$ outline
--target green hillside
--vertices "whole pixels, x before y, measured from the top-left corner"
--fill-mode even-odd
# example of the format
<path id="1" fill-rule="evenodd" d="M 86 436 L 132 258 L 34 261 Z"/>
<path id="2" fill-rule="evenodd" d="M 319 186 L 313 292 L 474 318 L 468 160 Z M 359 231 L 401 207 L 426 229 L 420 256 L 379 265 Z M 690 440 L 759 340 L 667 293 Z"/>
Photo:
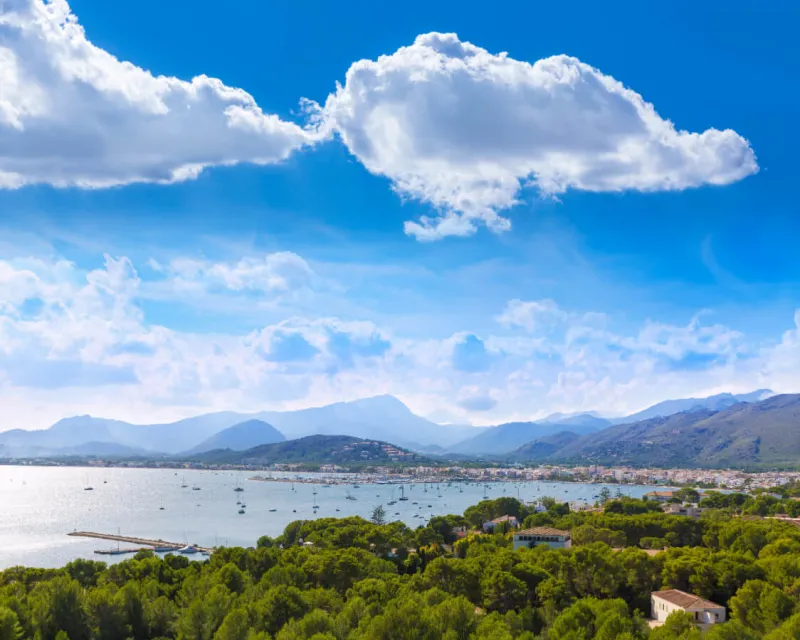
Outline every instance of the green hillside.
<path id="1" fill-rule="evenodd" d="M 417 462 L 424 459 L 419 456 L 406 450 L 387 443 L 346 436 L 313 435 L 297 439 L 258 446 L 244 451 L 218 450 L 195 456 L 193 459 L 209 463 L 266 465 L 279 463 L 288 464 L 333 464 L 349 466 L 363 464 L 387 464 L 407 462 Z"/>
<path id="2" fill-rule="evenodd" d="M 607 464 L 670 467 L 800 467 L 800 395 L 779 395 L 760 402 L 740 403 L 720 411 L 703 409 L 616 426 L 569 442 L 544 458 L 550 462 Z M 525 446 L 515 453 L 516 458 L 540 460 L 535 454 L 544 450 L 541 445 L 525 458 Z"/>
<path id="3" fill-rule="evenodd" d="M 509 457 L 511 460 L 528 461 L 535 461 L 544 460 L 565 447 L 580 439 L 580 436 L 570 431 L 564 431 L 559 433 L 537 439 L 524 445 L 513 452 Z"/>

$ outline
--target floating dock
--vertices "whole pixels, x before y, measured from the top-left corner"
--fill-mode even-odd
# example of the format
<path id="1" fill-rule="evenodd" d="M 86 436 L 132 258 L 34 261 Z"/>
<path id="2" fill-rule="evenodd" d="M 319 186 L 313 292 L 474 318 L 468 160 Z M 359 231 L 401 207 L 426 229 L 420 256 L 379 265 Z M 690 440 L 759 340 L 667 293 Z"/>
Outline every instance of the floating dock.
<path id="1" fill-rule="evenodd" d="M 170 548 L 176 552 L 187 545 L 183 543 L 172 542 L 161 539 L 151 539 L 113 534 L 108 534 L 85 531 L 74 531 L 66 534 L 75 537 L 84 537 L 131 544 L 140 547 L 130 552 L 138 551 L 142 548 L 148 549 L 161 548 Z M 203 547 L 195 545 L 191 545 L 200 552 L 213 552 L 212 548 Z"/>

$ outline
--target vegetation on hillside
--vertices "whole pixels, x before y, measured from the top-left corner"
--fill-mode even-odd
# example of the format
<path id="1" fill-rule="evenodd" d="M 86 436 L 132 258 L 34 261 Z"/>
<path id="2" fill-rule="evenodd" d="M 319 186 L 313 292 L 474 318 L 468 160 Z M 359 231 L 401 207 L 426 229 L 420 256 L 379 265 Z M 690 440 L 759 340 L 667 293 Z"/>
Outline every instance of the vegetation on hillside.
<path id="1" fill-rule="evenodd" d="M 220 548 L 205 562 L 191 562 L 184 556 L 169 555 L 162 559 L 146 551 L 115 565 L 79 559 L 58 570 L 14 568 L 0 572 L 0 640 L 112 640 L 162 638 L 201 640 L 430 640 L 487 639 L 598 640 L 753 639 L 786 640 L 800 636 L 800 528 L 785 521 L 736 515 L 752 508 L 760 510 L 767 498 L 714 494 L 704 499 L 711 508 L 699 519 L 668 515 L 652 502 L 624 498 L 607 500 L 602 511 L 574 513 L 552 499 L 542 501 L 547 510 L 537 513 L 510 497 L 481 502 L 460 515 L 433 517 L 427 526 L 412 529 L 399 522 L 385 523 L 385 513 L 375 510 L 372 522 L 356 517 L 292 522 L 277 539 L 262 537 L 254 549 Z M 664 626 L 650 631 L 646 623 L 652 590 L 680 588 L 728 607 L 730 621 L 701 634 L 684 614 L 673 614 Z M 575 547 L 556 551 L 544 546 L 513 551 L 511 533 L 479 534 L 482 522 L 502 515 L 516 515 L 527 526 L 551 526 L 572 531 Z"/>
<path id="2" fill-rule="evenodd" d="M 534 442 L 509 455 L 512 459 L 531 462 L 628 465 L 667 468 L 678 467 L 731 468 L 800 468 L 800 394 L 787 394 L 752 403 L 740 403 L 718 411 L 704 408 L 612 427 L 577 439 L 560 434 L 566 442 L 554 450 L 553 443 L 542 441 Z"/>
<path id="3" fill-rule="evenodd" d="M 425 459 L 406 450 L 387 443 L 346 436 L 313 435 L 298 439 L 262 445 L 243 451 L 217 450 L 193 456 L 194 460 L 218 464 L 250 464 L 264 466 L 277 463 L 314 465 L 331 464 L 343 466 L 374 465 L 418 462 Z"/>

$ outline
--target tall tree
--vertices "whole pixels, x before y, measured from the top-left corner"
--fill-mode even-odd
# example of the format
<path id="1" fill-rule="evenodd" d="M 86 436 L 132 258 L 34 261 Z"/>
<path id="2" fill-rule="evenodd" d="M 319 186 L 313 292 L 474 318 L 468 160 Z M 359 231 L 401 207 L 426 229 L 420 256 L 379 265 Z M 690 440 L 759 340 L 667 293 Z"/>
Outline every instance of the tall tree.
<path id="1" fill-rule="evenodd" d="M 386 511 L 382 505 L 377 505 L 372 512 L 371 520 L 373 524 L 378 525 L 384 525 L 386 522 Z"/>

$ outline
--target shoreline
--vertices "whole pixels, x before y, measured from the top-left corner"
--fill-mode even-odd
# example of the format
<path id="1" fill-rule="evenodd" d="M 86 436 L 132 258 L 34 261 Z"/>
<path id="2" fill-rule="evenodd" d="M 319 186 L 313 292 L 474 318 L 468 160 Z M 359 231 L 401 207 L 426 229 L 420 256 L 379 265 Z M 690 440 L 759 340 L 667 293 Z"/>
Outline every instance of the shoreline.
<path id="1" fill-rule="evenodd" d="M 715 470 L 642 468 L 634 467 L 569 467 L 555 466 L 501 467 L 489 465 L 483 467 L 439 466 L 428 467 L 424 466 L 389 468 L 379 466 L 368 471 L 356 469 L 287 469 L 288 465 L 261 466 L 239 465 L 220 465 L 202 466 L 187 462 L 102 460 L 0 459 L 0 469 L 15 467 L 21 468 L 64 469 L 72 468 L 98 470 L 106 469 L 166 471 L 189 473 L 197 472 L 254 474 L 249 477 L 252 481 L 310 484 L 337 486 L 360 482 L 379 485 L 428 484 L 494 484 L 544 482 L 557 482 L 569 484 L 591 484 L 616 486 L 679 487 L 684 486 L 710 490 L 732 490 L 748 492 L 754 489 L 776 489 L 786 484 L 800 481 L 800 471 L 749 472 L 738 470 Z"/>

